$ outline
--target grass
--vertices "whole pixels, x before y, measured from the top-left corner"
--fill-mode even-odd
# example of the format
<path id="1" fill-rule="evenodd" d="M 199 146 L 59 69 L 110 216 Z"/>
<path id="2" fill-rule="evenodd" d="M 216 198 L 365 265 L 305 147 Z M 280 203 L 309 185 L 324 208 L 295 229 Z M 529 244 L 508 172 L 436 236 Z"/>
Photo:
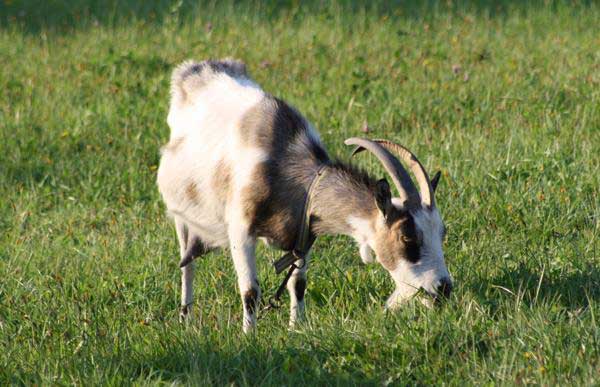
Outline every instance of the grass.
<path id="1" fill-rule="evenodd" d="M 0 384 L 238 384 L 242 385 L 355 384 L 565 384 L 598 385 L 600 381 L 600 199 L 600 34 L 600 8 L 597 3 L 530 2 L 410 3 L 363 6 L 346 2 L 274 5 L 243 3 L 52 1 L 0 1 Z M 381 309 L 393 286 L 382 267 L 361 265 L 356 246 L 344 236 L 318 240 L 309 276 L 307 324 L 294 332 L 287 331 L 287 309 L 265 316 L 254 336 L 241 335 L 241 305 L 228 253 L 214 253 L 197 263 L 195 324 L 183 326 L 177 322 L 179 276 L 176 237 L 154 185 L 160 147 L 168 138 L 167 116 L 170 70 L 185 58 L 240 57 L 263 88 L 293 103 L 315 124 L 332 154 L 348 155 L 343 139 L 360 132 L 366 120 L 374 137 L 385 137 L 406 143 L 431 170 L 442 169 L 443 176 L 437 199 L 450 232 L 444 250 L 457 286 L 452 300 L 443 308 L 431 311 L 412 303 L 394 315 Z M 260 249 L 260 283 L 268 295 L 279 281 L 269 265 L 279 252 Z M 371 157 L 359 161 L 380 177 L 384 172 Z"/>

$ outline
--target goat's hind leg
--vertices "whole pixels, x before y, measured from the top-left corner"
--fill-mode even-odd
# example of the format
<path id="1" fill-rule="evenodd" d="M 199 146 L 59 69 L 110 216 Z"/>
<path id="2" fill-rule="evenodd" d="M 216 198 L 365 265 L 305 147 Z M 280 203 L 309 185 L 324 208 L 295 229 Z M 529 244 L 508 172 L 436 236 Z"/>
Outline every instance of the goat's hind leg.
<path id="1" fill-rule="evenodd" d="M 191 313 L 191 308 L 193 300 L 193 286 L 194 268 L 193 259 L 206 253 L 208 249 L 198 236 L 194 234 L 182 220 L 176 218 L 175 222 L 178 239 L 180 247 L 180 252 L 181 258 L 180 265 L 182 273 L 181 282 L 181 298 L 180 321 L 188 320 Z"/>

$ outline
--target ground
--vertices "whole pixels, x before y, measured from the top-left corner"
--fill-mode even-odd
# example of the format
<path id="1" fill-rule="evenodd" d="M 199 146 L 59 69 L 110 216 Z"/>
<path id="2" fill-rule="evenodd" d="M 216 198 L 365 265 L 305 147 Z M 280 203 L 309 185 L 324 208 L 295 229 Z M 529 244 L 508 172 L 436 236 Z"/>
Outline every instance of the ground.
<path id="1" fill-rule="evenodd" d="M 357 384 L 599 384 L 600 376 L 600 199 L 600 6 L 592 2 L 446 2 L 357 5 L 350 2 L 270 5 L 226 2 L 199 4 L 189 1 L 5 1 L 0 3 L 0 384 L 234 384 L 238 385 Z M 260 320 L 256 335 L 241 335 L 241 304 L 231 263 L 226 252 L 213 253 L 197 262 L 195 322 L 186 326 L 178 323 L 179 261 L 175 232 L 159 197 L 155 182 L 160 146 L 166 142 L 170 71 L 182 60 L 227 57 L 244 59 L 253 77 L 269 91 L 291 102 L 315 124 L 331 154 L 347 158 L 350 150 L 342 144 L 345 138 L 360 135 L 389 138 L 411 147 L 430 171 L 443 171 L 437 201 L 449 230 L 444 252 L 457 289 L 448 304 L 432 311 L 412 302 L 397 313 L 385 313 L 383 303 L 394 287 L 384 268 L 361 264 L 356 244 L 344 237 L 321 238 L 316 244 L 307 293 L 308 323 L 291 332 L 287 328 L 288 310 L 274 311 Z M 279 252 L 260 248 L 260 281 L 266 295 L 272 293 L 279 280 L 270 265 Z M 380 178 L 385 174 L 373 157 L 361 156 L 359 162 Z"/>

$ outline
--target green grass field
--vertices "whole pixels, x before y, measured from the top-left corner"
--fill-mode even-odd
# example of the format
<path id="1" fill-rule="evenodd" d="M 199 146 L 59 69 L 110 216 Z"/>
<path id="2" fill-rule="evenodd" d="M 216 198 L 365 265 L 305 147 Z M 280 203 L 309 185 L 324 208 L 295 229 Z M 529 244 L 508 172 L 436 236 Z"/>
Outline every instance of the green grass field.
<path id="1" fill-rule="evenodd" d="M 600 384 L 600 6 L 596 3 L 533 2 L 403 3 L 397 6 L 315 2 L 302 8 L 293 0 L 283 5 L 176 2 L 0 0 L 0 384 L 117 385 L 127 384 L 346 385 Z M 228 252 L 214 253 L 197 262 L 195 322 L 189 326 L 178 324 L 179 288 L 178 249 L 174 231 L 161 202 L 155 182 L 160 146 L 166 142 L 170 71 L 185 58 L 205 59 L 232 56 L 245 60 L 253 77 L 267 90 L 290 101 L 315 124 L 331 154 L 349 157 L 342 139 L 359 134 L 366 120 L 373 136 L 390 138 L 411 147 L 430 171 L 441 169 L 444 175 L 436 197 L 449 230 L 445 248 L 446 259 L 457 288 L 449 304 L 433 311 L 413 302 L 395 314 L 385 313 L 382 305 L 394 287 L 383 267 L 362 265 L 356 244 L 344 237 L 318 239 L 309 275 L 306 324 L 294 331 L 287 331 L 288 308 L 265 316 L 254 336 L 241 334 L 241 304 Z M 260 281 L 265 295 L 271 294 L 279 281 L 270 265 L 280 252 L 259 248 Z M 373 157 L 360 157 L 359 162 L 379 177 L 384 173 Z"/>

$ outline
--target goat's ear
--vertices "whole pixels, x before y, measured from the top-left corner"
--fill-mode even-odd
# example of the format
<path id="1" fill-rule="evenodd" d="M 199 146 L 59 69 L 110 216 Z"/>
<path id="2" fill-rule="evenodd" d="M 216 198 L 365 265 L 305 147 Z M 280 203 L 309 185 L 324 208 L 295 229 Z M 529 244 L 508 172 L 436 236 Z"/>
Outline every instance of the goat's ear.
<path id="1" fill-rule="evenodd" d="M 384 217 L 388 216 L 392 206 L 391 198 L 391 194 L 390 187 L 386 179 L 385 178 L 380 180 L 376 184 L 376 194 L 375 192 L 376 202 L 377 206 L 382 213 L 383 213 Z"/>
<path id="2" fill-rule="evenodd" d="M 441 176 L 441 171 L 437 171 L 433 178 L 432 177 L 431 183 L 433 191 L 435 192 Z"/>

